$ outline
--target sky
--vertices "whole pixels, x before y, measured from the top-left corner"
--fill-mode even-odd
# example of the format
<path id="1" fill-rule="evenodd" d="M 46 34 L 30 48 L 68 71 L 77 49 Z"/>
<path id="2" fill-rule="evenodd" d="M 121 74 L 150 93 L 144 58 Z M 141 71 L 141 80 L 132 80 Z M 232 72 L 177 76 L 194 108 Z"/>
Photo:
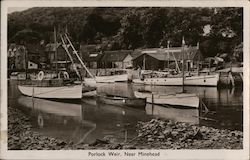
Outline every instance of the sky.
<path id="1" fill-rule="evenodd" d="M 16 11 L 22 11 L 28 9 L 28 7 L 9 7 L 8 9 L 8 13 L 12 13 Z"/>

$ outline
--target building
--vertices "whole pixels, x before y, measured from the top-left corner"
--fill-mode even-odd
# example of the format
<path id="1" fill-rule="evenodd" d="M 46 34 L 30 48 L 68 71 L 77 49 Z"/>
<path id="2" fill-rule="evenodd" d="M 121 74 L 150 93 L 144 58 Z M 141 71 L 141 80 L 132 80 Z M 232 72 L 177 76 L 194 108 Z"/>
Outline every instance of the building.
<path id="1" fill-rule="evenodd" d="M 13 69 L 22 70 L 26 68 L 26 64 L 27 66 L 27 68 L 38 69 L 42 60 L 44 61 L 44 47 L 39 44 L 33 44 L 19 45 L 13 43 L 8 46 L 8 67 L 9 69 Z"/>
<path id="2" fill-rule="evenodd" d="M 24 46 L 22 45 L 17 45 L 13 43 L 14 44 L 10 44 L 8 47 L 7 58 L 8 56 L 8 69 L 17 69 L 19 70 L 27 68 L 25 66 L 25 56 L 26 56 L 25 54 L 26 50 Z"/>
<path id="3" fill-rule="evenodd" d="M 169 48 L 155 48 L 139 50 L 134 51 L 138 54 L 133 59 L 133 65 L 135 68 L 139 67 L 146 70 L 163 70 L 167 68 L 169 68 L 181 70 L 182 56 L 182 48 L 180 47 L 173 47 Z M 198 47 L 187 47 L 187 45 L 184 49 L 184 56 L 185 64 L 184 66 L 186 70 L 191 70 L 198 67 L 199 63 L 199 62 L 203 60 L 203 57 Z"/>
<path id="4" fill-rule="evenodd" d="M 50 69 L 56 69 L 56 65 L 57 66 L 59 70 L 64 70 L 68 69 L 71 62 L 68 56 L 66 51 L 65 50 L 62 45 L 62 43 L 50 43 L 46 45 L 45 50 L 48 60 L 49 65 L 50 63 Z M 73 49 L 69 48 L 69 51 L 72 52 L 72 50 Z"/>
<path id="5" fill-rule="evenodd" d="M 102 66 L 101 59 L 103 55 L 103 53 L 101 52 L 94 52 L 90 53 L 86 55 L 84 55 L 86 54 L 82 55 L 82 59 L 85 64 L 88 68 L 93 69 L 101 68 Z"/>
<path id="6" fill-rule="evenodd" d="M 111 68 L 126 69 L 128 67 L 132 66 L 132 58 L 133 60 L 132 53 L 134 51 L 130 50 L 118 50 L 116 51 L 107 51 L 103 52 L 103 55 L 101 59 L 101 68 Z"/>
<path id="7" fill-rule="evenodd" d="M 38 69 L 38 64 L 34 63 L 35 62 L 28 61 L 28 69 Z"/>
<path id="8" fill-rule="evenodd" d="M 42 68 L 40 67 L 41 65 L 39 64 L 47 61 L 47 58 L 45 54 L 45 47 L 44 45 L 36 44 L 27 44 L 25 45 L 27 52 L 27 61 L 28 69 L 35 69 Z M 29 62 L 31 63 L 28 63 Z"/>

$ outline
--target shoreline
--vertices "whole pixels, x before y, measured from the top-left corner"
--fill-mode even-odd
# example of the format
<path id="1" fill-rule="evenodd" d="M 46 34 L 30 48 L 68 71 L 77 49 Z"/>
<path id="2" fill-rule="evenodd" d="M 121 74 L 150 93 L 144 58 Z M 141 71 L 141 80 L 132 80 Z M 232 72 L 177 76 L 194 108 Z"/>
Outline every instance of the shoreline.
<path id="1" fill-rule="evenodd" d="M 85 143 L 75 144 L 72 142 L 68 143 L 62 140 L 44 136 L 36 132 L 32 131 L 32 126 L 28 117 L 19 109 L 8 106 L 8 149 L 11 150 L 82 150 L 89 149 L 87 150 L 102 149 L 243 149 L 243 131 L 232 131 L 225 129 L 217 129 L 210 127 L 201 126 L 184 123 L 158 119 L 153 119 L 147 122 L 138 122 L 137 127 L 137 136 L 134 138 L 123 143 L 117 143 L 113 142 L 108 139 L 97 139 L 93 144 L 83 144 Z"/>

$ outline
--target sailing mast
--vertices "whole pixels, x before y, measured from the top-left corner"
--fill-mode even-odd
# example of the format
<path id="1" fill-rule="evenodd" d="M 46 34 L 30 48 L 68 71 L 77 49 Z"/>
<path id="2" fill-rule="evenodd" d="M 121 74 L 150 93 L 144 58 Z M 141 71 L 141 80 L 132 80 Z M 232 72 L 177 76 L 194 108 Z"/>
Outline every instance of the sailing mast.
<path id="1" fill-rule="evenodd" d="M 182 57 L 182 92 L 184 93 L 185 92 L 184 89 L 184 75 L 185 77 L 184 72 L 184 52 L 185 42 L 184 37 L 183 35 L 182 42 L 182 47 L 181 51 Z"/>
<path id="2" fill-rule="evenodd" d="M 167 67 L 168 65 L 168 71 L 170 67 L 169 66 L 169 60 L 170 58 L 169 53 L 170 41 L 168 39 L 167 44 L 167 53 L 168 59 L 168 63 Z"/>
<path id="3" fill-rule="evenodd" d="M 57 42 L 56 33 L 56 29 L 54 26 L 54 37 L 55 49 L 55 53 L 56 67 L 56 73 L 58 76 L 58 61 L 57 48 Z"/>
<path id="4" fill-rule="evenodd" d="M 70 53 L 64 39 L 63 40 L 63 36 L 61 35 L 60 35 L 62 43 L 64 44 L 62 45 L 68 55 L 69 59 L 70 58 L 72 65 L 73 68 L 80 79 L 82 82 L 82 78 L 78 70 L 77 69 L 77 68 L 74 62 L 73 58 Z"/>
<path id="5" fill-rule="evenodd" d="M 73 54 L 76 55 L 76 56 L 84 68 L 88 73 L 91 77 L 92 78 L 95 80 L 95 77 L 94 76 L 88 69 L 85 65 L 80 57 L 77 52 L 70 40 L 67 35 L 68 34 L 64 34 L 65 37 L 69 44 L 73 50 Z"/>

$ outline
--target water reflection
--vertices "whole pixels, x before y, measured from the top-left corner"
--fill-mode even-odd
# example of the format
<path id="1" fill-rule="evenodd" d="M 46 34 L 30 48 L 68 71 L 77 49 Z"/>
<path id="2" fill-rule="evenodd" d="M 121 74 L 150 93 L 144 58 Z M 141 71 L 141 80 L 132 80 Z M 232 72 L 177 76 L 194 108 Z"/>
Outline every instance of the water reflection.
<path id="1" fill-rule="evenodd" d="M 57 138 L 62 139 L 69 142 L 71 141 L 76 142 L 83 142 L 88 136 L 92 131 L 96 129 L 96 124 L 90 121 L 84 120 L 84 109 L 81 104 L 77 104 L 65 103 L 47 100 L 35 98 L 25 96 L 21 96 L 18 98 L 18 102 L 22 107 L 26 107 L 26 113 L 30 114 L 35 131 L 42 133 L 44 135 Z"/>
<path id="2" fill-rule="evenodd" d="M 153 115 L 156 117 L 163 118 L 171 120 L 175 122 L 182 122 L 194 124 L 199 124 L 199 110 L 197 109 L 181 109 L 169 107 L 163 107 L 163 106 L 147 104 L 147 105 L 145 109 L 147 114 L 149 115 Z"/>
<path id="3" fill-rule="evenodd" d="M 47 100 L 21 96 L 16 87 L 16 82 L 9 82 L 8 89 L 8 104 L 11 106 L 17 107 L 23 111 L 28 116 L 32 119 L 33 130 L 34 130 L 46 136 L 58 138 L 67 141 L 90 143 L 94 142 L 97 139 L 101 139 L 105 137 L 114 138 L 114 141 L 124 142 L 126 138 L 130 139 L 136 137 L 136 125 L 138 121 L 148 121 L 155 117 L 169 119 L 176 121 L 190 123 L 200 125 L 212 126 L 217 128 L 221 128 L 242 130 L 243 126 L 243 93 L 241 88 L 229 89 L 218 89 L 215 87 L 184 87 L 188 92 L 197 94 L 207 107 L 208 111 L 203 108 L 198 109 L 189 109 L 169 108 L 161 106 L 147 104 L 145 109 L 137 109 L 130 107 L 123 107 L 98 103 L 95 98 L 83 98 L 80 104 L 58 102 Z M 165 93 L 173 93 L 180 92 L 183 88 L 172 86 L 148 86 L 123 83 L 116 83 L 112 84 L 98 84 L 97 93 L 104 93 L 117 96 L 132 97 L 134 96 L 133 91 L 140 89 L 144 89 L 156 92 Z"/>
<path id="4" fill-rule="evenodd" d="M 185 86 L 185 90 L 189 93 L 194 93 L 200 97 L 200 101 L 204 104 L 207 111 L 202 107 L 199 110 L 200 114 L 199 115 L 199 124 L 202 125 L 212 126 L 218 128 L 223 128 L 241 130 L 243 129 L 243 88 L 234 88 L 230 89 L 226 88 L 206 87 L 201 87 Z M 134 97 L 133 91 L 141 89 L 150 91 L 155 92 L 161 94 L 170 94 L 177 93 L 182 91 L 182 87 L 176 86 L 159 86 L 145 85 L 135 84 L 117 83 L 115 84 L 103 84 L 97 87 L 98 92 L 100 93 L 104 92 L 111 95 L 116 95 L 123 96 Z M 170 113 L 160 117 L 167 119 L 171 117 L 179 120 L 178 116 L 173 116 Z M 172 109 L 180 112 L 184 112 L 183 110 L 179 109 Z M 193 113 L 186 113 L 191 115 Z"/>

